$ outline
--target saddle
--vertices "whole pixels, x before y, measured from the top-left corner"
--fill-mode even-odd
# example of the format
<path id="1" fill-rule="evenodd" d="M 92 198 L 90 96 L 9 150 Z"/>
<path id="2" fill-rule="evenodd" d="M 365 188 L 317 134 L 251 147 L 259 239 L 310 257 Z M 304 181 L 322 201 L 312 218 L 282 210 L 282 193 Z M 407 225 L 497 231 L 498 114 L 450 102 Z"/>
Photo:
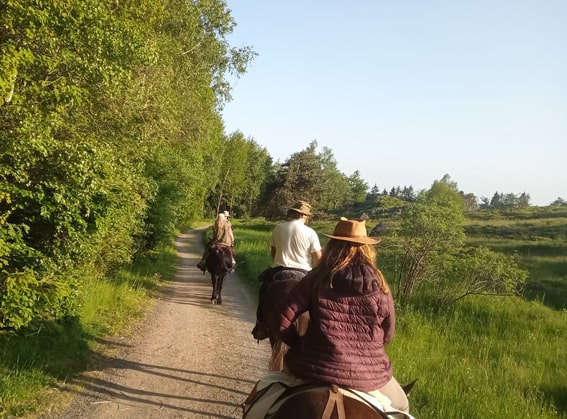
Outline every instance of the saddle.
<path id="1" fill-rule="evenodd" d="M 298 281 L 306 275 L 307 271 L 302 269 L 294 268 L 290 268 L 278 266 L 279 267 L 272 267 L 268 268 L 261 272 L 257 280 L 267 285 L 268 284 L 274 281 L 287 280 L 294 280 Z"/>

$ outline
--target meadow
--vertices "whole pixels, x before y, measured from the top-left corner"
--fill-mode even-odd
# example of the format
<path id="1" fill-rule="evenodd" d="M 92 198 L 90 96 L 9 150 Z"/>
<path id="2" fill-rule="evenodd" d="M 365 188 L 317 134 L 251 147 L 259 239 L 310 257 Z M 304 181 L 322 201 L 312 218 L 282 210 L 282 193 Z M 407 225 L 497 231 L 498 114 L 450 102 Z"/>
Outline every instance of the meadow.
<path id="1" fill-rule="evenodd" d="M 516 255 L 519 265 L 530 274 L 524 293 L 514 297 L 469 296 L 445 311 L 431 306 L 428 299 L 418 295 L 402 306 L 397 305 L 397 331 L 393 342 L 387 349 L 393 363 L 396 377 L 402 383 L 418 380 L 410 396 L 412 414 L 419 419 L 518 417 L 567 418 L 567 249 L 567 210 L 550 208 L 546 210 L 533 209 L 523 212 L 478 212 L 467 214 L 466 230 L 469 244 L 483 244 L 498 251 Z M 256 293 L 258 275 L 270 262 L 268 242 L 273 223 L 256 220 L 235 224 L 236 249 L 240 275 L 244 283 Z M 333 232 L 334 222 L 323 221 L 310 224 L 319 233 L 323 246 L 327 239 L 321 234 Z M 380 266 L 380 245 L 387 245 L 388 236 L 386 233 L 378 247 L 378 262 Z M 395 231 L 396 219 L 383 220 Z M 380 220 L 369 219 L 369 229 Z"/>

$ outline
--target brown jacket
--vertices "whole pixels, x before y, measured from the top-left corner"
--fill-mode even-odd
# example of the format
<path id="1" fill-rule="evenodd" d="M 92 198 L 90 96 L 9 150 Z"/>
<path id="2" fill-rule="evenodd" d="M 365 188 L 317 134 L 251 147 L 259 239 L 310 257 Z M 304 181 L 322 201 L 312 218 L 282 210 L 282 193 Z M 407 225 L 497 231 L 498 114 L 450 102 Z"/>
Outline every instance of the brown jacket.
<path id="1" fill-rule="evenodd" d="M 362 391 L 370 391 L 380 388 L 392 378 L 392 367 L 384 347 L 392 340 L 395 329 L 395 313 L 393 299 L 391 293 L 384 293 L 379 287 L 379 281 L 372 269 L 365 265 L 352 265 L 335 274 L 332 283 L 334 288 L 316 290 L 311 274 L 307 274 L 281 304 L 280 329 L 282 339 L 291 347 L 285 357 L 285 364 L 295 376 L 308 381 L 343 385 Z M 310 315 L 309 327 L 304 337 L 300 337 L 292 324 L 304 311 L 309 311 Z"/>
<path id="2" fill-rule="evenodd" d="M 234 246 L 234 239 L 232 230 L 232 226 L 229 220 L 223 215 L 219 215 L 213 227 L 213 235 L 212 239 L 213 243 L 220 243 L 229 246 Z"/>

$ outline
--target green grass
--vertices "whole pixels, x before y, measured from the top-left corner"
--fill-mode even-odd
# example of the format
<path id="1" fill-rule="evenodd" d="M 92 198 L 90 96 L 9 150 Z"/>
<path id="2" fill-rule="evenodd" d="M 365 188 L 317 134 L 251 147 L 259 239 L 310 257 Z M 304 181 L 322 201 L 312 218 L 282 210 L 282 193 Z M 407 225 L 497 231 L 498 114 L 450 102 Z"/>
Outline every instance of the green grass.
<path id="1" fill-rule="evenodd" d="M 567 334 L 567 313 L 554 311 L 537 302 L 528 302 L 514 298 L 498 299 L 471 297 L 459 303 L 451 312 L 439 313 L 432 310 L 425 312 L 411 306 L 399 307 L 396 337 L 388 349 L 399 381 L 406 382 L 418 377 L 418 385 L 410 396 L 413 412 L 417 418 L 440 418 L 536 417 L 545 418 L 567 417 L 567 366 L 563 360 L 567 358 L 567 348 L 564 344 L 564 338 Z"/>

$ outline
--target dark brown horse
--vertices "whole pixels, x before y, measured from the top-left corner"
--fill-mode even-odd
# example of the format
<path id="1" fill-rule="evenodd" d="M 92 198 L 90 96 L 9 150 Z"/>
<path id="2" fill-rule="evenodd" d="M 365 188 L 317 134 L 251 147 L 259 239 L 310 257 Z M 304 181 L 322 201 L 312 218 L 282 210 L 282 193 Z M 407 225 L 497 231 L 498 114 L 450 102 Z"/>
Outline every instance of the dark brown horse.
<path id="1" fill-rule="evenodd" d="M 233 269 L 232 253 L 230 247 L 220 244 L 212 244 L 206 262 L 206 270 L 210 273 L 213 288 L 211 298 L 211 302 L 218 305 L 222 304 L 222 298 L 221 294 L 224 281 L 227 276 Z"/>
<path id="2" fill-rule="evenodd" d="M 306 273 L 287 269 L 278 271 L 275 273 L 271 282 L 268 286 L 266 292 L 262 305 L 262 314 L 267 331 L 272 350 L 272 354 L 269 365 L 269 371 L 279 371 L 283 369 L 283 359 L 288 347 L 279 337 L 279 315 L 278 308 L 279 304 L 282 300 Z M 298 318 L 295 324 L 300 335 L 303 335 L 307 329 L 309 321 L 309 314 L 305 313 Z"/>

